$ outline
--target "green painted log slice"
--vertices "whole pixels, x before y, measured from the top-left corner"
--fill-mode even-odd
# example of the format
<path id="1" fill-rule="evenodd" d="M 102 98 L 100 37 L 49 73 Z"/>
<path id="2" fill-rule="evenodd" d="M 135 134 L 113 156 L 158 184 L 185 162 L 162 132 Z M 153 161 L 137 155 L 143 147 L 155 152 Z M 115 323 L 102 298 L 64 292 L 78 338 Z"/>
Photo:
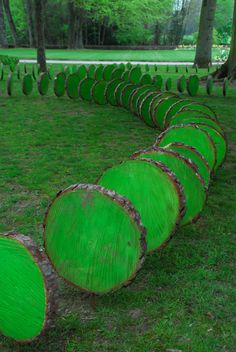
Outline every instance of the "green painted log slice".
<path id="1" fill-rule="evenodd" d="M 200 103 L 195 102 L 191 102 L 193 103 L 189 104 L 181 109 L 180 111 L 187 110 L 191 110 L 198 111 L 204 113 L 214 119 L 217 120 L 217 116 L 215 112 L 208 106 Z"/>
<path id="2" fill-rule="evenodd" d="M 96 68 L 95 73 L 95 80 L 98 80 L 99 81 L 103 79 L 103 72 L 104 66 L 102 65 L 100 65 Z"/>
<path id="3" fill-rule="evenodd" d="M 192 123 L 196 124 L 203 123 L 213 127 L 223 134 L 223 130 L 222 129 L 219 125 L 217 121 L 208 116 L 203 113 L 199 112 L 185 110 L 181 112 L 176 114 L 172 119 L 169 125 L 170 126 L 176 125 L 179 124 L 187 124 Z"/>
<path id="4" fill-rule="evenodd" d="M 199 151 L 207 161 L 211 170 L 213 170 L 216 162 L 216 153 L 215 146 L 211 138 L 208 133 L 202 130 L 196 126 L 190 125 L 175 125 L 177 126 L 170 127 L 159 136 L 155 144 L 155 147 L 164 147 L 169 144 L 174 142 L 183 143 L 189 146 L 193 147 Z"/>
<path id="5" fill-rule="evenodd" d="M 206 91 L 209 96 L 211 96 L 213 93 L 213 88 L 214 84 L 212 76 L 208 76 L 206 84 Z"/>
<path id="6" fill-rule="evenodd" d="M 152 101 L 160 94 L 159 91 L 155 91 L 157 92 L 151 92 L 144 97 L 140 104 L 138 114 L 139 112 L 139 116 L 148 126 L 152 127 L 156 127 L 153 121 L 152 117 L 152 113 L 150 108 L 151 106 Z"/>
<path id="7" fill-rule="evenodd" d="M 121 68 L 124 72 L 126 68 L 126 65 L 123 63 L 121 63 L 119 64 L 119 68 Z"/>
<path id="8" fill-rule="evenodd" d="M 32 69 L 31 73 L 32 71 L 32 76 L 35 81 L 37 81 L 37 76 L 35 66 L 35 64 L 32 64 Z"/>
<path id="9" fill-rule="evenodd" d="M 66 76 L 70 75 L 71 73 L 71 71 L 70 66 L 65 66 L 64 68 L 64 72 Z"/>
<path id="10" fill-rule="evenodd" d="M 182 75 L 178 78 L 177 83 L 177 89 L 180 93 L 184 93 L 186 89 L 187 85 L 186 77 L 183 75 Z"/>
<path id="11" fill-rule="evenodd" d="M 199 79 L 197 75 L 190 75 L 190 76 L 187 81 L 187 90 L 189 95 L 192 96 L 196 96 L 198 92 L 199 88 Z"/>
<path id="12" fill-rule="evenodd" d="M 151 85 L 145 85 L 136 89 L 134 93 L 132 95 L 130 99 L 130 110 L 133 114 L 137 114 L 138 110 L 137 110 L 139 105 L 138 104 L 139 97 L 141 100 L 145 92 L 151 92 L 156 91 L 156 88 Z"/>
<path id="13" fill-rule="evenodd" d="M 112 73 L 114 69 L 115 68 L 113 64 L 112 64 L 105 66 L 103 72 L 103 79 L 108 82 L 112 80 Z"/>
<path id="14" fill-rule="evenodd" d="M 0 68 L 0 80 L 3 81 L 4 79 L 4 67 L 3 63 L 1 63 Z"/>
<path id="15" fill-rule="evenodd" d="M 49 65 L 47 70 L 48 78 L 51 80 L 55 79 L 54 78 L 54 66 L 53 65 Z"/>
<path id="16" fill-rule="evenodd" d="M 140 85 L 146 85 L 150 84 L 151 86 L 152 82 L 152 78 L 150 74 L 143 74 L 140 79 L 139 84 Z"/>
<path id="17" fill-rule="evenodd" d="M 103 81 L 97 81 L 99 82 L 95 82 L 92 88 L 92 95 L 95 102 L 96 103 L 100 105 L 104 105 L 107 103 L 106 92 L 107 86 L 107 82 Z"/>
<path id="18" fill-rule="evenodd" d="M 130 98 L 134 92 L 137 88 L 139 86 L 132 84 L 128 84 L 123 88 L 120 100 L 120 105 L 126 109 L 129 110 L 129 106 Z"/>
<path id="19" fill-rule="evenodd" d="M 115 79 L 111 81 L 109 81 L 107 86 L 106 95 L 107 100 L 112 106 L 116 106 L 117 103 L 116 102 L 115 92 L 117 87 L 124 82 L 120 79 Z"/>
<path id="20" fill-rule="evenodd" d="M 156 126 L 160 129 L 163 130 L 163 121 L 159 115 L 158 112 L 158 108 L 161 102 L 162 102 L 166 99 L 171 97 L 175 97 L 177 96 L 173 93 L 169 92 L 164 91 L 166 92 L 159 92 L 161 93 L 157 95 L 151 103 L 150 109 L 152 117 L 152 119 L 155 125 Z"/>
<path id="21" fill-rule="evenodd" d="M 79 90 L 78 88 L 80 98 L 87 101 L 91 101 L 93 97 L 92 96 L 92 88 L 95 82 L 95 80 L 89 78 L 85 78 L 87 79 L 82 80 L 79 85 Z"/>
<path id="22" fill-rule="evenodd" d="M 77 74 L 79 78 L 80 81 L 85 80 L 83 79 L 87 78 L 87 70 L 85 65 L 80 65 L 82 66 L 79 66 L 77 70 Z"/>
<path id="23" fill-rule="evenodd" d="M 90 78 L 95 79 L 95 75 L 96 67 L 94 64 L 90 64 L 88 68 L 88 74 L 87 72 L 88 78 Z"/>
<path id="24" fill-rule="evenodd" d="M 145 237 L 146 232 L 140 221 L 139 215 L 129 201 L 118 195 L 101 187 L 93 185 L 75 185 L 59 193 L 50 206 L 47 212 L 44 223 L 44 242 L 47 253 L 53 265 L 60 276 L 68 282 L 88 292 L 102 294 L 115 290 L 129 283 L 134 277 L 143 264 L 146 247 Z"/>
<path id="25" fill-rule="evenodd" d="M 134 67 L 130 70 L 129 75 L 129 81 L 134 84 L 138 84 L 140 81 L 141 75 L 142 77 L 142 72 L 140 67 L 139 66 L 135 66 L 137 67 Z"/>
<path id="26" fill-rule="evenodd" d="M 181 221 L 181 225 L 185 225 L 190 223 L 198 219 L 199 215 L 203 209 L 206 199 L 206 192 L 204 183 L 202 179 L 197 172 L 198 172 L 196 165 L 192 163 L 190 159 L 188 159 L 173 151 L 161 148 L 151 148 L 134 154 L 134 157 L 139 158 L 143 158 L 150 159 L 155 161 L 160 162 L 167 166 L 176 176 L 182 186 L 185 197 L 185 214 Z"/>
<path id="27" fill-rule="evenodd" d="M 115 98 L 116 106 L 120 106 L 122 92 L 125 87 L 131 83 L 127 83 L 126 81 L 122 81 L 122 83 L 121 83 L 116 87 L 114 95 L 115 95 Z"/>
<path id="28" fill-rule="evenodd" d="M 228 95 L 229 87 L 229 82 L 228 78 L 225 78 L 223 82 L 223 96 L 227 96 Z"/>
<path id="29" fill-rule="evenodd" d="M 66 76 L 64 72 L 61 72 L 57 74 L 54 80 L 54 93 L 57 97 L 61 97 L 64 96 L 66 88 Z"/>
<path id="30" fill-rule="evenodd" d="M 112 80 L 115 79 L 121 79 L 122 76 L 124 72 L 124 69 L 120 68 L 114 68 L 112 72 L 111 78 Z"/>
<path id="31" fill-rule="evenodd" d="M 179 101 L 179 97 L 171 95 L 164 97 L 164 95 L 163 94 L 163 98 L 159 100 L 159 101 L 155 106 L 155 110 L 154 108 L 155 113 L 155 117 L 158 125 L 163 130 L 165 127 L 165 118 L 169 108 L 174 104 Z"/>
<path id="32" fill-rule="evenodd" d="M 164 128 L 168 127 L 169 124 L 171 120 L 182 108 L 187 106 L 193 102 L 189 101 L 191 100 L 181 99 L 180 100 L 172 105 L 166 112 L 166 113 L 163 125 L 166 127 Z"/>
<path id="33" fill-rule="evenodd" d="M 1 269 L 0 280 L 0 333 L 17 341 L 22 342 L 30 342 L 41 334 L 49 325 L 51 319 L 55 313 L 57 300 L 55 275 L 45 255 L 38 249 L 36 244 L 28 237 L 22 235 L 10 233 L 12 234 L 0 235 L 0 265 Z"/>
<path id="34" fill-rule="evenodd" d="M 42 74 L 41 72 L 38 78 L 38 90 L 40 94 L 40 95 L 45 96 L 47 93 L 49 89 L 49 80 L 48 73 L 46 73 L 42 72 Z"/>
<path id="35" fill-rule="evenodd" d="M 68 97 L 72 99 L 77 99 L 79 96 L 78 88 L 79 86 L 79 78 L 77 74 L 78 73 L 71 73 L 71 74 L 67 76 L 66 83 L 66 89 Z"/>
<path id="36" fill-rule="evenodd" d="M 25 63 L 23 67 L 23 71 L 25 75 L 27 72 L 27 64 Z"/>
<path id="37" fill-rule="evenodd" d="M 14 85 L 13 77 L 14 77 L 12 72 L 10 73 L 9 74 L 7 81 L 7 92 L 8 96 L 12 96 L 13 92 L 13 83 Z"/>
<path id="38" fill-rule="evenodd" d="M 32 76 L 30 74 L 26 74 L 23 76 L 22 85 L 22 90 L 24 95 L 30 95 L 32 93 L 33 87 L 33 83 Z"/>
<path id="39" fill-rule="evenodd" d="M 161 90 L 163 85 L 163 79 L 161 75 L 155 75 L 152 80 L 152 84 L 159 90 Z"/>
<path id="40" fill-rule="evenodd" d="M 163 246 L 173 233 L 181 218 L 184 205 L 181 188 L 175 176 L 163 165 L 150 160 L 129 160 L 107 170 L 100 178 L 99 183 L 101 185 L 115 191 L 130 200 L 134 206 L 139 212 L 141 216 L 141 220 L 147 230 L 147 238 L 148 252 L 156 250 Z"/>
<path id="41" fill-rule="evenodd" d="M 226 156 L 227 150 L 227 144 L 225 139 L 222 133 L 217 130 L 212 126 L 202 123 L 198 123 L 197 126 L 201 129 L 207 132 L 211 138 L 215 146 L 216 154 L 216 163 L 214 169 L 216 171 L 218 167 L 222 165 Z"/>
<path id="42" fill-rule="evenodd" d="M 130 71 L 132 69 L 132 65 L 129 61 L 126 65 L 127 69 Z"/>
<path id="43" fill-rule="evenodd" d="M 148 63 L 147 65 L 146 63 L 145 68 L 146 72 L 149 72 L 150 70 Z"/>
<path id="44" fill-rule="evenodd" d="M 122 75 L 121 79 L 127 83 L 129 83 L 129 71 L 127 70 L 128 71 L 124 71 Z"/>
<path id="45" fill-rule="evenodd" d="M 188 146 L 182 143 L 172 143 L 163 148 L 168 150 L 172 150 L 187 158 L 191 160 L 197 165 L 198 171 L 205 183 L 205 186 L 208 188 L 210 182 L 211 176 L 211 171 L 209 166 L 205 158 L 194 148 L 190 146 Z"/>
<path id="46" fill-rule="evenodd" d="M 169 79 L 168 77 L 165 83 L 165 87 L 166 91 L 170 91 L 172 88 L 172 80 L 169 76 Z"/>

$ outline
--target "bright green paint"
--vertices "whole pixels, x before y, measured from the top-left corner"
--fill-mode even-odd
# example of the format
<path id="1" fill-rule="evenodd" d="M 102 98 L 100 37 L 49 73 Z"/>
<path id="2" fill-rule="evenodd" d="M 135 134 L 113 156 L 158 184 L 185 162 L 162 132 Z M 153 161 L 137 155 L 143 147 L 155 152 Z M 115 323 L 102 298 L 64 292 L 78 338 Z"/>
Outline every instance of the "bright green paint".
<path id="1" fill-rule="evenodd" d="M 195 127 L 189 126 L 180 126 L 178 125 L 171 128 L 167 129 L 157 141 L 157 146 L 162 147 L 174 142 L 178 142 L 183 143 L 187 145 L 192 146 L 198 150 L 206 159 L 211 169 L 213 169 L 215 165 L 216 157 L 215 152 L 214 145 L 212 141 L 206 132 Z"/>
<path id="2" fill-rule="evenodd" d="M 144 225 L 147 229 L 147 243 L 149 252 L 158 249 L 167 240 L 175 229 L 176 224 L 178 220 L 180 208 L 179 197 L 175 185 L 161 168 L 152 163 L 138 160 L 130 160 L 105 171 L 99 180 L 99 184 L 109 189 L 113 190 L 129 199 L 141 215 L 141 219 Z"/>
<path id="3" fill-rule="evenodd" d="M 41 331 L 43 327 L 46 311 L 46 295 L 43 277 L 41 271 L 30 253 L 22 244 L 15 240 L 0 235 L 0 324 L 0 332 L 16 340 L 29 340 L 35 338 Z"/>
<path id="4" fill-rule="evenodd" d="M 107 196 L 95 190 L 90 191 L 86 190 L 77 190 L 66 192 L 57 198 L 50 209 L 45 229 L 46 249 L 59 274 L 68 281 L 90 292 L 100 294 L 108 292 L 121 286 L 129 280 L 135 273 L 139 264 L 139 259 L 142 253 L 140 242 L 140 232 L 137 226 L 124 208 L 119 204 Z"/>

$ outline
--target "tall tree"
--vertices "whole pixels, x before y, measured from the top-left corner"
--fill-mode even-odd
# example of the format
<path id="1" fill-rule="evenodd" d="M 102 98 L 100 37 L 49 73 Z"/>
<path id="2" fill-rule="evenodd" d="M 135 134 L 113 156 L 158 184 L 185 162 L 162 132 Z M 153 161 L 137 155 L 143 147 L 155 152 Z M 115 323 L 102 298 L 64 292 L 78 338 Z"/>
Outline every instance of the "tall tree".
<path id="1" fill-rule="evenodd" d="M 47 70 L 46 64 L 45 47 L 44 25 L 44 20 L 43 16 L 44 10 L 44 0 L 34 0 L 35 26 L 35 30 L 37 42 L 37 61 L 40 67 L 40 71 L 42 72 L 46 72 Z"/>
<path id="2" fill-rule="evenodd" d="M 33 5 L 32 0 L 25 0 L 25 4 L 27 19 L 27 24 L 29 40 L 29 45 L 30 47 L 34 47 L 35 45 L 34 25 L 33 12 Z"/>
<path id="3" fill-rule="evenodd" d="M 201 14 L 200 19 L 199 32 L 197 41 L 196 54 L 194 62 L 194 65 L 197 65 L 202 68 L 206 68 L 212 61 L 212 50 L 213 38 L 214 20 L 216 9 L 216 0 L 203 0 L 202 3 Z"/>
<path id="4" fill-rule="evenodd" d="M 3 0 L 0 0 L 0 47 L 5 47 L 7 46 L 7 42 L 5 29 L 4 14 Z"/>
<path id="5" fill-rule="evenodd" d="M 229 56 L 227 60 L 220 68 L 220 69 L 213 74 L 216 78 L 222 78 L 227 77 L 230 79 L 236 79 L 236 0 L 234 2 L 233 22 L 232 31 L 232 35 L 230 51 Z"/>
<path id="6" fill-rule="evenodd" d="M 5 11 L 9 25 L 11 32 L 13 40 L 14 47 L 18 46 L 17 45 L 17 33 L 16 28 L 11 11 L 10 6 L 9 0 L 3 0 L 3 4 L 4 4 Z"/>

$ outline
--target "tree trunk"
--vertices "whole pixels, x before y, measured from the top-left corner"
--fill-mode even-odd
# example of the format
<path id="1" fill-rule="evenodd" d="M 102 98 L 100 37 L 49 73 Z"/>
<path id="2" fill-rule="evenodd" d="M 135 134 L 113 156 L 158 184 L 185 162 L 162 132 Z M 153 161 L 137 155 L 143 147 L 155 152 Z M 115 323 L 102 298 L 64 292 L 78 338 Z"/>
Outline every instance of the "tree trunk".
<path id="1" fill-rule="evenodd" d="M 214 73 L 213 72 L 213 77 L 221 79 L 222 78 L 228 77 L 230 79 L 236 79 L 236 0 L 235 0 L 234 5 L 233 23 L 232 32 L 231 46 L 229 56 L 226 62 Z"/>
<path id="2" fill-rule="evenodd" d="M 75 40 L 76 42 L 76 10 L 73 2 L 71 1 L 68 2 L 69 19 L 68 24 L 69 24 L 68 35 L 68 48 L 70 49 L 74 49 L 76 45 Z"/>
<path id="3" fill-rule="evenodd" d="M 43 18 L 44 6 L 43 0 L 35 0 L 35 27 L 37 42 L 37 61 L 40 66 L 40 72 L 46 72 L 47 70 L 46 63 L 45 50 L 45 46 L 44 25 L 44 20 Z"/>
<path id="4" fill-rule="evenodd" d="M 33 7 L 32 0 L 25 0 L 25 5 L 27 17 L 27 25 L 28 29 L 29 43 L 30 48 L 35 47 L 35 41 L 34 28 L 33 11 Z"/>
<path id="5" fill-rule="evenodd" d="M 214 20 L 216 8 L 216 0 L 203 0 L 202 4 L 200 20 L 199 31 L 197 42 L 196 53 L 194 65 L 203 68 L 207 68 L 212 62 L 212 52 L 213 36 L 213 32 Z"/>
<path id="6" fill-rule="evenodd" d="M 6 36 L 5 28 L 4 17 L 3 0 L 0 0 L 0 47 L 6 47 L 8 46 Z"/>
<path id="7" fill-rule="evenodd" d="M 5 11 L 9 25 L 11 32 L 13 40 L 14 47 L 18 46 L 17 45 L 17 33 L 16 28 L 12 15 L 10 7 L 9 0 L 3 0 Z"/>
<path id="8" fill-rule="evenodd" d="M 82 8 L 78 9 L 77 24 L 76 41 L 76 48 L 80 49 L 84 48 L 83 39 L 83 32 L 84 16 L 84 12 Z"/>

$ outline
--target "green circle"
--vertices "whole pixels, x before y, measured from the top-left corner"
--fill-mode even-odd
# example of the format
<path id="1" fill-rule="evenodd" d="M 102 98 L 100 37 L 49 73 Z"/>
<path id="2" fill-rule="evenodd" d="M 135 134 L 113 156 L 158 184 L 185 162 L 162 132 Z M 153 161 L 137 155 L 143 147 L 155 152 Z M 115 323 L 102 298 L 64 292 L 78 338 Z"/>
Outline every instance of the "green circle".
<path id="1" fill-rule="evenodd" d="M 187 107 L 187 106 L 193 102 L 189 101 L 191 100 L 181 99 L 179 101 L 172 105 L 169 109 L 166 114 L 165 123 L 166 126 L 168 126 L 173 117 L 183 108 Z"/>
<path id="2" fill-rule="evenodd" d="M 69 75 L 68 76 L 66 80 L 66 89 L 68 97 L 72 99 L 77 99 L 79 96 L 78 90 L 79 84 L 79 78 L 77 74 L 78 73 L 73 73 Z"/>
<path id="3" fill-rule="evenodd" d="M 128 71 L 124 71 L 122 75 L 121 79 L 127 83 L 129 83 L 129 72 L 131 71 L 126 70 Z"/>
<path id="4" fill-rule="evenodd" d="M 169 108 L 174 104 L 179 101 L 179 97 L 178 97 L 173 94 L 169 92 L 165 92 L 168 94 L 163 94 L 158 97 L 158 101 L 156 103 L 154 107 L 153 114 L 155 120 L 158 126 L 160 126 L 161 130 L 165 129 L 165 118 Z"/>
<path id="5" fill-rule="evenodd" d="M 185 196 L 185 214 L 181 220 L 181 224 L 184 225 L 188 224 L 196 220 L 203 209 L 206 199 L 206 193 L 204 184 L 199 176 L 196 172 L 196 169 L 192 166 L 191 161 L 187 160 L 176 152 L 168 150 L 161 148 L 157 148 L 159 149 L 142 152 L 141 151 L 137 158 L 146 158 L 163 163 L 174 173 L 180 182 Z"/>
<path id="6" fill-rule="evenodd" d="M 29 74 L 25 74 L 23 77 L 22 86 L 22 90 L 24 95 L 28 95 L 27 96 L 31 94 L 33 89 L 33 83 L 32 76 Z"/>
<path id="7" fill-rule="evenodd" d="M 202 112 L 216 120 L 217 120 L 217 118 L 216 113 L 208 106 L 200 103 L 192 102 L 189 104 L 183 107 L 182 108 L 180 111 L 188 110 L 192 110 Z"/>
<path id="8" fill-rule="evenodd" d="M 105 66 L 103 72 L 103 79 L 108 82 L 109 81 L 113 80 L 112 79 L 112 73 L 114 69 L 115 68 L 113 64 L 112 64 Z"/>
<path id="9" fill-rule="evenodd" d="M 77 185 L 70 188 L 59 194 L 50 207 L 47 213 L 45 221 L 45 230 L 44 235 L 46 252 L 60 276 L 70 283 L 92 293 L 101 294 L 116 290 L 131 280 L 142 265 L 145 246 L 144 241 L 144 233 L 135 217 L 137 213 L 128 201 L 109 192 L 97 186 L 87 185 Z"/>
<path id="10" fill-rule="evenodd" d="M 130 110 L 133 114 L 137 114 L 138 110 L 138 106 L 137 104 L 138 100 L 145 92 L 149 91 L 149 92 L 157 90 L 151 85 L 146 85 L 144 86 L 138 87 L 133 93 L 130 98 L 129 106 Z"/>
<path id="11" fill-rule="evenodd" d="M 47 73 L 41 72 L 43 73 L 40 73 L 38 80 L 38 90 L 40 94 L 40 95 L 45 96 L 47 94 L 49 87 L 49 80 L 48 73 Z"/>
<path id="12" fill-rule="evenodd" d="M 152 84 L 158 89 L 161 90 L 163 85 L 163 79 L 161 75 L 155 75 L 152 80 Z"/>
<path id="13" fill-rule="evenodd" d="M 186 145 L 182 143 L 171 143 L 164 148 L 166 149 L 175 151 L 181 155 L 191 160 L 197 166 L 199 173 L 203 179 L 205 183 L 205 186 L 208 188 L 210 181 L 211 175 L 211 171 L 207 162 L 203 156 L 194 148 Z"/>
<path id="14" fill-rule="evenodd" d="M 57 97 L 61 97 L 64 96 L 66 88 L 66 76 L 64 72 L 61 72 L 57 74 L 54 80 L 54 92 Z"/>
<path id="15" fill-rule="evenodd" d="M 78 67 L 77 72 L 78 77 L 80 81 L 85 80 L 83 79 L 87 78 L 87 70 L 85 65 L 82 65 Z"/>
<path id="16" fill-rule="evenodd" d="M 137 67 L 133 67 L 129 72 L 129 81 L 134 84 L 138 84 L 142 75 L 142 72 L 140 67 L 136 66 Z"/>
<path id="17" fill-rule="evenodd" d="M 128 84 L 123 88 L 120 99 L 120 105 L 124 108 L 128 110 L 129 110 L 129 105 L 130 97 L 137 88 L 139 86 L 129 83 L 131 84 Z"/>
<path id="18" fill-rule="evenodd" d="M 95 82 L 93 79 L 87 78 L 83 80 L 82 80 L 79 85 L 79 95 L 81 98 L 82 99 L 87 101 L 91 101 L 93 97 L 92 96 L 92 88 Z"/>
<path id="19" fill-rule="evenodd" d="M 95 73 L 95 78 L 98 82 L 99 81 L 103 79 L 103 72 L 104 66 L 102 65 L 100 65 L 96 68 Z"/>
<path id="20" fill-rule="evenodd" d="M 190 75 L 188 80 L 187 81 L 187 90 L 189 95 L 192 96 L 196 96 L 198 92 L 199 88 L 199 79 L 197 75 Z"/>
<path id="21" fill-rule="evenodd" d="M 152 101 L 158 94 L 158 92 L 151 92 L 147 95 L 145 95 L 140 104 L 139 109 L 139 116 L 147 125 L 151 127 L 155 127 L 155 125 L 152 119 L 150 108 L 150 105 Z"/>
<path id="22" fill-rule="evenodd" d="M 166 91 L 170 91 L 172 88 L 172 80 L 169 76 L 169 79 L 168 77 L 165 83 L 165 87 Z"/>
<path id="23" fill-rule="evenodd" d="M 105 105 L 107 102 L 106 94 L 107 86 L 107 82 L 103 81 L 97 81 L 99 82 L 95 82 L 92 88 L 92 95 L 95 102 L 96 103 L 100 105 Z"/>
<path id="24" fill-rule="evenodd" d="M 160 164 L 155 163 L 151 161 L 135 160 L 130 160 L 111 168 L 104 172 L 99 181 L 99 184 L 116 192 L 129 199 L 140 214 L 143 223 L 147 230 L 147 236 L 148 252 L 153 251 L 159 248 L 169 239 L 175 228 L 179 220 L 181 207 L 180 202 L 179 188 L 174 178 L 167 174 Z"/>
<path id="25" fill-rule="evenodd" d="M 140 79 L 139 84 L 139 85 L 143 85 L 152 84 L 152 78 L 150 74 L 143 74 Z"/>
<path id="26" fill-rule="evenodd" d="M 122 76 L 124 72 L 124 69 L 120 68 L 115 68 L 112 72 L 111 78 L 112 80 L 117 79 L 121 79 Z"/>
<path id="27" fill-rule="evenodd" d="M 95 75 L 96 67 L 94 64 L 90 64 L 88 67 L 88 74 L 87 72 L 88 78 L 90 78 L 95 79 Z"/>
<path id="28" fill-rule="evenodd" d="M 107 100 L 112 106 L 116 106 L 117 104 L 115 94 L 116 89 L 123 81 L 120 79 L 114 79 L 108 83 L 106 92 Z"/>
<path id="29" fill-rule="evenodd" d="M 28 341 L 32 340 L 40 334 L 44 327 L 46 317 L 47 301 L 46 285 L 44 281 L 43 275 L 37 263 L 30 252 L 22 243 L 15 239 L 4 235 L 0 235 L 0 265 L 1 269 L 0 292 L 0 308 L 1 312 L 0 327 L 1 333 L 18 341 Z"/>
<path id="30" fill-rule="evenodd" d="M 177 125 L 169 128 L 158 137 L 155 146 L 160 147 L 164 147 L 169 144 L 174 142 L 183 143 L 189 146 L 193 147 L 199 151 L 207 161 L 212 171 L 214 169 L 216 161 L 216 155 L 215 146 L 209 134 L 196 126 L 188 125 Z"/>
<path id="31" fill-rule="evenodd" d="M 64 66 L 64 72 L 66 76 L 70 75 L 71 71 L 70 67 L 68 66 Z"/>
<path id="32" fill-rule="evenodd" d="M 183 75 L 182 75 L 178 78 L 177 83 L 177 88 L 180 93 L 184 93 L 186 89 L 187 85 L 186 77 Z"/>

